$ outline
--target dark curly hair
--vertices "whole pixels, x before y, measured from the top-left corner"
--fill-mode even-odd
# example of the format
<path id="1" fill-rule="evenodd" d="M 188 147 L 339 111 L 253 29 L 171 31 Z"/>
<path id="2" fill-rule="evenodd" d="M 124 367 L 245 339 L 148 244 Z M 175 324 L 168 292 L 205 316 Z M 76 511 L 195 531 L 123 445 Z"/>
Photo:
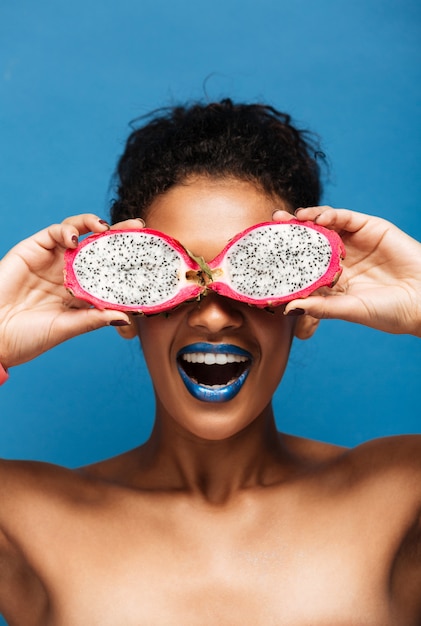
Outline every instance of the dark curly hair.
<path id="1" fill-rule="evenodd" d="M 117 191 L 117 198 L 112 202 L 111 217 L 113 223 L 133 217 L 144 217 L 148 207 L 156 196 L 163 193 L 177 183 L 182 183 L 192 175 L 204 175 L 212 177 L 232 177 L 255 183 L 268 194 L 274 194 L 288 202 L 292 209 L 319 204 L 321 192 L 319 157 L 325 156 L 319 151 L 317 142 L 307 131 L 299 130 L 292 125 L 290 116 L 270 106 L 261 104 L 235 104 L 229 99 L 224 99 L 219 102 L 161 109 L 149 115 L 147 123 L 141 118 L 144 125 L 134 130 L 128 138 L 125 150 L 119 161 L 115 175 Z"/>

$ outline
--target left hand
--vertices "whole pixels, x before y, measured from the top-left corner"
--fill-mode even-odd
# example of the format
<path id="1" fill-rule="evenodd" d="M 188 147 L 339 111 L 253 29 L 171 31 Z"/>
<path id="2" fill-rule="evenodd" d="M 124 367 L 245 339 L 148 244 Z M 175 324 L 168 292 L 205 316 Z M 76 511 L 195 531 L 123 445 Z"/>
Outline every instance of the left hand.
<path id="1" fill-rule="evenodd" d="M 299 209 L 296 213 L 296 219 L 313 221 L 320 225 L 336 231 L 341 236 L 346 248 L 346 257 L 343 262 L 343 272 L 337 284 L 331 289 L 326 288 L 307 298 L 292 301 L 286 306 L 285 314 L 296 308 L 302 309 L 308 314 L 318 319 L 327 318 L 335 318 L 358 323 L 390 333 L 407 333 L 421 337 L 421 244 L 386 220 L 345 209 L 336 209 L 325 206 Z M 285 212 L 275 212 L 273 219 L 285 221 Z"/>

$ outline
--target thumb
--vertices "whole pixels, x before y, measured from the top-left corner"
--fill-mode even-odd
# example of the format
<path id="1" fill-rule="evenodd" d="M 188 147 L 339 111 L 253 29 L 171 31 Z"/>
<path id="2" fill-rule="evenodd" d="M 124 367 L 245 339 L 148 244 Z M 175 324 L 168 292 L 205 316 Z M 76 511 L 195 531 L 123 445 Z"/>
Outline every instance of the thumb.
<path id="1" fill-rule="evenodd" d="M 121 311 L 109 310 L 101 310 L 94 308 L 87 308 L 85 309 L 78 309 L 71 310 L 63 314 L 56 322 L 56 326 L 55 331 L 58 336 L 61 336 L 61 341 L 65 341 L 73 337 L 102 328 L 106 326 L 123 326 L 131 324 L 129 316 Z"/>

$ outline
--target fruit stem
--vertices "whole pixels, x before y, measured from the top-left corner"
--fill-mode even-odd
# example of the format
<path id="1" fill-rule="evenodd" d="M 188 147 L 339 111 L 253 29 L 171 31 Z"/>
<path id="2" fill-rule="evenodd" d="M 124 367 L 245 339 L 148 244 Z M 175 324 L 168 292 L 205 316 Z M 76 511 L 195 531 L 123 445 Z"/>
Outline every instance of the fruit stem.
<path id="1" fill-rule="evenodd" d="M 200 268 L 200 271 L 191 270 L 186 273 L 186 277 L 190 280 L 195 280 L 201 284 L 201 285 L 206 286 L 211 282 L 213 282 L 213 274 L 211 269 L 202 256 L 197 256 L 195 255 L 187 249 L 186 250 L 187 254 L 197 263 Z"/>

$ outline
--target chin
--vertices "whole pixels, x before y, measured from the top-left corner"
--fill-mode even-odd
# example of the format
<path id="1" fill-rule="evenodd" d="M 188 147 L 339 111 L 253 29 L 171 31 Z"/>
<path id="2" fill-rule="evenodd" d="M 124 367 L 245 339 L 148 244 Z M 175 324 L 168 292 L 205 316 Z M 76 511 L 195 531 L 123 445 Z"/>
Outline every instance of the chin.
<path id="1" fill-rule="evenodd" d="M 231 411 L 227 410 L 223 406 L 219 405 L 211 411 L 207 410 L 203 412 L 196 411 L 191 420 L 183 420 L 178 424 L 191 435 L 201 440 L 212 441 L 223 441 L 228 440 L 237 436 L 245 430 L 254 422 L 257 417 L 251 417 L 247 418 L 244 411 L 241 412 L 241 417 L 233 415 Z"/>

